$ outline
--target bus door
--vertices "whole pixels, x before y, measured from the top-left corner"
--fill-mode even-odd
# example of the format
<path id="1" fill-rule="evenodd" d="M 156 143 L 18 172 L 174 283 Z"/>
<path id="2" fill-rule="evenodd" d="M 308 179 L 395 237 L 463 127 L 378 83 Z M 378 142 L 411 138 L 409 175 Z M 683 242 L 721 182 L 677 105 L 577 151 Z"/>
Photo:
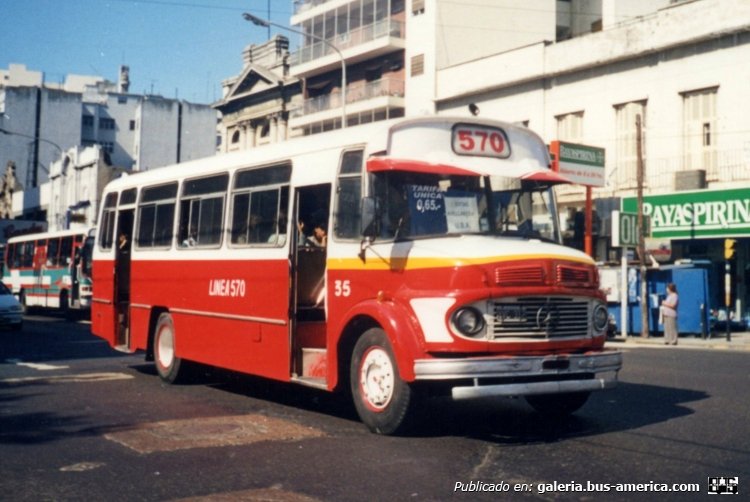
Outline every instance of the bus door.
<path id="1" fill-rule="evenodd" d="M 290 259 L 292 266 L 292 283 L 290 303 L 291 308 L 290 317 L 292 328 L 291 359 L 292 373 L 300 380 L 324 384 L 326 375 L 326 264 L 331 193 L 331 184 L 297 188 L 295 193 L 294 224 L 296 228 L 290 249 Z"/>
<path id="2" fill-rule="evenodd" d="M 83 246 L 83 235 L 74 235 L 73 256 L 72 262 L 68 266 L 71 286 L 70 299 L 70 304 L 76 308 L 80 308 L 80 276 L 81 254 Z"/>
<path id="3" fill-rule="evenodd" d="M 114 246 L 115 246 L 115 268 L 114 286 L 115 326 L 116 346 L 127 349 L 129 345 L 130 324 L 129 326 L 131 254 L 133 233 L 134 209 L 121 209 L 118 213 Z"/>

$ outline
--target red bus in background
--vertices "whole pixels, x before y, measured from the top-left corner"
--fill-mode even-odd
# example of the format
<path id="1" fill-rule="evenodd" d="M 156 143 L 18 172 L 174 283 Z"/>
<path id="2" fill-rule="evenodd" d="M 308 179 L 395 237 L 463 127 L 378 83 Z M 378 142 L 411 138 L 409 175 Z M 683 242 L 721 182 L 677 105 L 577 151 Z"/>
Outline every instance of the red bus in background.
<path id="1" fill-rule="evenodd" d="M 524 396 L 539 412 L 565 415 L 581 407 L 592 391 L 614 386 L 622 361 L 620 352 L 604 349 L 608 316 L 595 265 L 589 256 L 561 245 L 553 186 L 566 180 L 550 171 L 546 144 L 530 130 L 505 123 L 469 118 L 432 117 L 385 122 L 308 137 L 150 171 L 115 180 L 105 188 L 94 257 L 93 332 L 123 351 L 145 350 L 163 380 L 174 383 L 182 376 L 186 362 L 196 362 L 330 391 L 349 390 L 360 418 L 374 433 L 395 434 L 410 426 L 413 408 L 422 392 L 445 391 L 456 400 L 488 396 Z"/>

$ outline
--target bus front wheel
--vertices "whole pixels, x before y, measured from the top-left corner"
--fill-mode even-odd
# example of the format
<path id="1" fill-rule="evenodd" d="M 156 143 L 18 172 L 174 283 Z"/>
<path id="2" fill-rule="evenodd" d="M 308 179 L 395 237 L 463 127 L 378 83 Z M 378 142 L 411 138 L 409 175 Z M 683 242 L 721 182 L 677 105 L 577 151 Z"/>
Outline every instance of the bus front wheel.
<path id="1" fill-rule="evenodd" d="M 168 313 L 162 313 L 159 317 L 156 325 L 153 344 L 154 358 L 156 369 L 161 379 L 169 383 L 175 383 L 179 380 L 181 373 L 182 360 L 175 355 L 175 345 L 176 335 L 173 321 L 171 317 Z"/>
<path id="2" fill-rule="evenodd" d="M 350 374 L 351 389 L 355 407 L 361 420 L 373 432 L 386 435 L 404 432 L 411 414 L 415 397 L 414 390 L 400 376 L 390 343 L 384 331 L 379 328 L 371 328 L 362 335 L 355 345 L 351 361 Z"/>

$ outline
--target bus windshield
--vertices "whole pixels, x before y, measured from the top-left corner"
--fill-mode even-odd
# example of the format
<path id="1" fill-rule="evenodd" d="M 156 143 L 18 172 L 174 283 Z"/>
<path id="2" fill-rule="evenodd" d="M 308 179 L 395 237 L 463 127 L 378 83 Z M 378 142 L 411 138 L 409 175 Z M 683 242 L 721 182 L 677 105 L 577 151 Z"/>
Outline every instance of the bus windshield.
<path id="1" fill-rule="evenodd" d="M 512 236 L 560 242 L 557 216 L 552 189 L 549 184 L 497 176 L 487 177 L 394 171 L 373 173 L 372 184 L 377 210 L 376 228 L 369 232 L 379 239 L 406 239 L 473 234 Z"/>

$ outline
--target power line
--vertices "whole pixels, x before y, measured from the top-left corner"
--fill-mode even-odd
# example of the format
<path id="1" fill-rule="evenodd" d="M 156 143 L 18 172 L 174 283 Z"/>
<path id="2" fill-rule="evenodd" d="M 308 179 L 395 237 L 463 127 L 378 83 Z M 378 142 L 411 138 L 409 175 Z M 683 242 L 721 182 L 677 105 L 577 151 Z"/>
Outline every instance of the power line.
<path id="1" fill-rule="evenodd" d="M 147 4 L 168 6 L 175 7 L 180 7 L 199 8 L 213 10 L 221 10 L 242 12 L 247 10 L 249 8 L 240 6 L 235 7 L 227 6 L 222 6 L 214 4 L 207 4 L 191 2 L 179 1 L 155 0 L 138 0 L 136 4 Z M 291 16 L 291 10 L 272 10 L 269 12 L 276 14 L 282 14 Z M 131 4 L 134 4 L 133 0 L 109 0 L 112 1 Z"/>

